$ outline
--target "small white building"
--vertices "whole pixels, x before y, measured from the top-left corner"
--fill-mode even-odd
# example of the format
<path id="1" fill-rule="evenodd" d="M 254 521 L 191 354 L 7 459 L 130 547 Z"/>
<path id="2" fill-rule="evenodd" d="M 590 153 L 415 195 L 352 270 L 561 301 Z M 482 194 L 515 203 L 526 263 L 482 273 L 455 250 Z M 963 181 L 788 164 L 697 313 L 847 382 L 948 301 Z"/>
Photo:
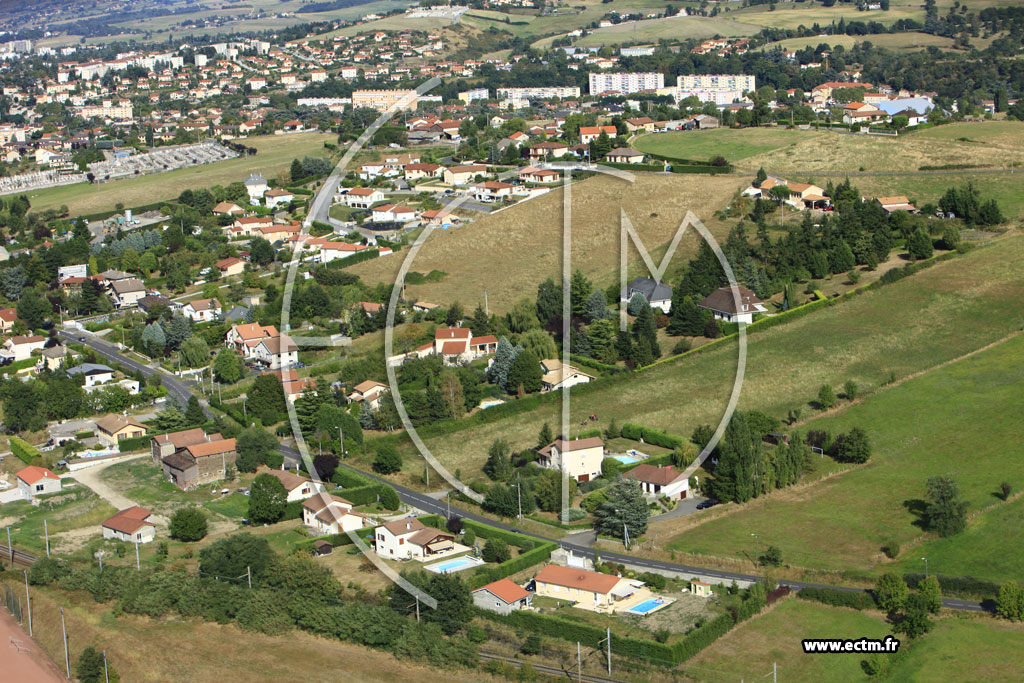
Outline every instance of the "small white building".
<path id="1" fill-rule="evenodd" d="M 473 602 L 477 607 L 501 614 L 508 614 L 513 611 L 526 608 L 531 605 L 533 594 L 514 582 L 507 578 L 503 578 L 472 591 Z"/>
<path id="2" fill-rule="evenodd" d="M 305 500 L 320 492 L 322 485 L 286 470 L 270 470 L 269 473 L 280 481 L 284 487 L 287 493 L 287 502 L 296 502 Z"/>
<path id="3" fill-rule="evenodd" d="M 90 363 L 82 363 L 82 364 L 71 368 L 66 371 L 69 376 L 75 376 L 80 375 L 84 376 L 84 387 L 87 389 L 91 387 L 104 384 L 113 380 L 114 374 L 114 370 L 106 365 Z"/>
<path id="4" fill-rule="evenodd" d="M 207 322 L 215 320 L 222 313 L 222 308 L 218 300 L 212 299 L 198 299 L 190 301 L 182 307 L 182 313 L 194 322 Z"/>
<path id="5" fill-rule="evenodd" d="M 376 528 L 374 533 L 375 549 L 377 554 L 388 559 L 420 559 L 454 548 L 454 535 L 450 533 L 426 526 L 415 517 L 409 517 L 404 519 L 389 522 Z"/>
<path id="6" fill-rule="evenodd" d="M 657 497 L 664 496 L 670 499 L 682 499 L 687 497 L 689 488 L 689 480 L 680 472 L 673 469 L 671 465 L 655 466 L 642 463 L 625 473 L 624 477 L 638 481 L 645 495 L 649 497 Z"/>
<path id="7" fill-rule="evenodd" d="M 357 530 L 363 528 L 366 519 L 358 513 L 353 512 L 353 504 L 346 500 L 324 493 L 318 493 L 303 501 L 303 524 L 321 534 L 334 534 Z"/>
<path id="8" fill-rule="evenodd" d="M 542 388 L 544 392 L 562 389 L 591 381 L 594 377 L 570 365 L 563 365 L 559 359 L 545 359 L 540 361 L 542 373 Z"/>
<path id="9" fill-rule="evenodd" d="M 119 512 L 101 524 L 103 539 L 113 539 L 131 543 L 148 543 L 155 539 L 156 531 L 155 524 L 147 520 L 153 513 L 139 506 L 135 506 Z"/>
<path id="10" fill-rule="evenodd" d="M 18 472 L 17 476 L 19 489 L 24 500 L 32 500 L 33 496 L 59 493 L 62 489 L 62 481 L 55 473 L 45 468 L 36 466 L 28 466 Z"/>

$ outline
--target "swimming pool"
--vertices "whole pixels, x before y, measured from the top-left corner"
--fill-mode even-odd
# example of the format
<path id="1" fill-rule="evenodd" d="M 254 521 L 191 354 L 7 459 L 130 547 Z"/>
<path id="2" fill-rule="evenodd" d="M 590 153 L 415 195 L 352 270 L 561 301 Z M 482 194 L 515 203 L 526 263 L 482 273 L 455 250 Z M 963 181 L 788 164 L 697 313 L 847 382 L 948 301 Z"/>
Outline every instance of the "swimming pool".
<path id="1" fill-rule="evenodd" d="M 656 610 L 668 604 L 668 601 L 658 598 L 653 598 L 644 601 L 627 610 L 625 612 L 636 614 L 647 614 Z"/>
<path id="2" fill-rule="evenodd" d="M 432 572 L 440 574 L 444 574 L 456 572 L 484 564 L 484 561 L 471 557 L 459 557 L 450 560 L 431 565 L 426 566 L 425 569 Z"/>
<path id="3" fill-rule="evenodd" d="M 611 457 L 623 464 L 629 465 L 634 463 L 639 462 L 639 459 L 629 456 L 625 455 L 619 455 Z"/>

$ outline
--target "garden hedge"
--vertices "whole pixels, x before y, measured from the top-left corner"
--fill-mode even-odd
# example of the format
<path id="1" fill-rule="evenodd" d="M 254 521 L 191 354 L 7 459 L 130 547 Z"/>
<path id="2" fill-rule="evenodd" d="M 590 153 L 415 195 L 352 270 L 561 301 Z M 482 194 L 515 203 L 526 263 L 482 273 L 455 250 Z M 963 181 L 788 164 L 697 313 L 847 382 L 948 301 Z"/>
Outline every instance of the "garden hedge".
<path id="1" fill-rule="evenodd" d="M 660 430 L 646 427 L 633 423 L 624 423 L 621 429 L 621 433 L 623 437 L 637 441 L 643 440 L 643 442 L 670 449 L 681 448 L 685 442 L 683 438 L 675 435 L 671 435 Z"/>
<path id="2" fill-rule="evenodd" d="M 9 442 L 11 451 L 21 460 L 27 465 L 31 465 L 37 462 L 42 457 L 40 451 L 30 444 L 17 436 L 9 436 Z"/>
<path id="3" fill-rule="evenodd" d="M 807 587 L 802 589 L 797 593 L 797 597 L 804 600 L 819 602 L 830 606 L 847 607 L 859 610 L 874 609 L 876 604 L 872 596 L 865 592 L 842 590 L 836 588 L 816 587 Z"/>

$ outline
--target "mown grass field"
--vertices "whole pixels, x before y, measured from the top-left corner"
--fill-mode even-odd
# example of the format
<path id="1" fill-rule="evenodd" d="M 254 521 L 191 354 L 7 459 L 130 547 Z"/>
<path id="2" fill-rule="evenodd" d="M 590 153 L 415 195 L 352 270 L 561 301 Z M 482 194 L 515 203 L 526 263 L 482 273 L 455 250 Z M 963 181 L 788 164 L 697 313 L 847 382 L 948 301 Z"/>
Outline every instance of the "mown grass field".
<path id="1" fill-rule="evenodd" d="M 892 669 L 889 680 L 902 681 L 982 681 L 1017 680 L 1024 669 L 1024 650 L 1019 646 L 1024 638 L 1024 626 L 1000 620 L 959 616 L 938 620 L 932 631 L 912 646 L 908 657 Z"/>
<path id="2" fill-rule="evenodd" d="M 469 311 L 484 300 L 484 290 L 488 290 L 490 310 L 503 313 L 522 297 L 536 298 L 537 285 L 549 276 L 559 280 L 562 266 L 562 193 L 560 189 L 467 225 L 446 231 L 433 231 L 409 268 L 424 274 L 436 269 L 448 274 L 440 282 L 406 286 L 408 296 L 446 306 L 457 300 Z M 657 263 L 688 211 L 693 211 L 720 240 L 727 235 L 729 227 L 713 219 L 713 213 L 726 204 L 730 196 L 744 185 L 744 180 L 735 176 L 688 176 L 637 174 L 635 184 L 603 175 L 572 185 L 572 269 L 580 269 L 603 288 L 614 283 L 619 265 L 619 206 L 624 209 Z M 348 268 L 369 283 L 392 282 L 409 251 L 403 250 L 394 257 L 370 260 Z M 679 262 L 697 252 L 696 231 L 690 230 L 675 257 Z M 630 263 L 637 273 L 644 267 L 638 255 L 631 247 Z"/>
<path id="3" fill-rule="evenodd" d="M 685 131 L 650 134 L 639 137 L 633 142 L 633 146 L 640 151 L 678 158 L 701 160 L 722 156 L 732 162 L 800 143 L 810 138 L 819 139 L 823 134 L 812 131 L 792 130 L 782 127 L 734 129 L 722 128 L 704 131 Z"/>
<path id="4" fill-rule="evenodd" d="M 245 632 L 233 625 L 222 625 L 190 619 L 154 619 L 124 615 L 115 616 L 112 610 L 95 603 L 84 593 L 67 594 L 51 588 L 34 588 L 32 596 L 34 639 L 39 648 L 63 668 L 64 656 L 60 608 L 64 608 L 71 649 L 72 672 L 78 654 L 87 644 L 104 651 L 123 681 L 214 683 L 241 680 L 256 683 L 300 680 L 315 683 L 331 683 L 338 680 L 338 671 L 342 669 L 349 680 L 389 682 L 399 680 L 433 680 L 438 669 L 398 660 L 391 654 L 309 634 L 298 630 L 276 636 Z M 469 683 L 481 680 L 479 672 L 445 668 L 444 677 L 448 681 Z"/>
<path id="5" fill-rule="evenodd" d="M 1024 283 L 1019 276 L 1019 263 L 1024 254 L 1024 237 L 1013 236 L 961 257 L 937 265 L 900 282 L 865 293 L 843 303 L 749 336 L 747 365 L 739 409 L 758 409 L 780 417 L 792 408 L 802 407 L 806 416 L 821 384 L 828 382 L 838 387 L 851 378 L 865 390 L 878 388 L 894 373 L 899 379 L 969 353 L 1020 328 L 1024 311 L 1018 300 L 1024 293 Z M 570 425 L 578 425 L 585 416 L 598 412 L 601 427 L 614 417 L 619 423 L 630 420 L 688 436 L 699 423 L 717 424 L 723 414 L 736 372 L 737 345 L 730 344 L 633 375 L 629 380 L 573 390 Z M 491 442 L 500 436 L 510 440 L 514 449 L 532 445 L 543 421 L 557 427 L 561 422 L 559 404 L 549 403 L 531 412 L 426 440 L 435 455 L 450 469 L 461 468 L 465 479 L 478 472 Z"/>
<path id="6" fill-rule="evenodd" d="M 558 14 L 543 16 L 536 14 L 509 14 L 492 11 L 472 11 L 463 16 L 460 23 L 483 30 L 493 27 L 510 32 L 517 36 L 539 38 L 556 34 L 563 34 L 598 20 L 611 9 L 599 0 L 578 0 L 572 3 L 560 6 Z M 664 4 L 660 4 L 655 0 L 616 0 L 614 8 L 621 12 L 629 12 L 638 10 L 657 11 L 664 11 Z M 504 24 L 504 16 L 509 16 L 512 23 Z M 481 16 L 474 17 L 473 13 Z"/>
<path id="7" fill-rule="evenodd" d="M 762 28 L 754 23 L 748 23 L 722 17 L 678 16 L 642 20 L 638 22 L 625 22 L 609 27 L 595 29 L 575 42 L 575 46 L 584 47 L 632 43 L 636 41 L 655 43 L 663 39 L 678 40 L 711 38 L 716 36 L 729 37 L 747 36 L 757 33 Z M 553 37 L 534 42 L 534 48 L 548 47 L 553 41 Z"/>
<path id="8" fill-rule="evenodd" d="M 683 665 L 687 676 L 699 681 L 761 680 L 766 674 L 770 678 L 775 663 L 779 680 L 798 681 L 843 682 L 866 679 L 860 664 L 865 656 L 860 654 L 828 654 L 808 655 L 803 652 L 801 640 L 809 637 L 832 638 L 856 638 L 863 637 L 881 639 L 891 634 L 891 627 L 884 623 L 881 615 L 833 607 L 789 597 L 770 610 L 741 624 Z"/>
<path id="9" fill-rule="evenodd" d="M 799 4 L 779 3 L 778 8 L 772 12 L 756 5 L 748 10 L 731 11 L 725 14 L 731 18 L 760 26 L 790 29 L 795 29 L 802 25 L 810 28 L 815 23 L 822 25 L 837 23 L 843 18 L 847 21 L 877 22 L 888 26 L 901 19 L 914 19 L 920 22 L 924 21 L 924 11 L 922 6 L 903 5 L 893 2 L 888 11 L 877 10 L 871 11 L 858 11 L 854 5 L 836 5 L 828 8 L 817 4 L 803 6 Z"/>
<path id="10" fill-rule="evenodd" d="M 898 176 L 859 176 L 851 178 L 851 183 L 867 196 L 878 196 L 905 195 L 920 206 L 927 202 L 935 202 L 951 187 L 957 187 L 972 183 L 980 192 L 983 199 L 995 198 L 1004 215 L 1011 220 L 1024 218 L 1024 171 L 994 173 L 962 172 L 922 175 Z M 812 176 L 794 175 L 794 179 L 812 179 Z M 817 182 L 824 183 L 825 179 L 818 176 Z"/>
<path id="11" fill-rule="evenodd" d="M 1024 336 L 1017 336 L 987 350 L 886 389 L 834 415 L 812 420 L 803 427 L 841 433 L 857 425 L 867 430 L 874 451 L 868 464 L 810 486 L 762 498 L 730 514 L 703 524 L 676 536 L 668 546 L 678 551 L 736 558 L 750 555 L 751 533 L 758 533 L 761 546 L 778 545 L 786 564 L 822 569 L 870 568 L 886 562 L 879 548 L 891 539 L 904 546 L 924 534 L 919 525 L 929 476 L 954 475 L 972 512 L 988 510 L 972 523 L 972 553 L 955 540 L 955 553 L 961 557 L 954 567 L 932 565 L 930 570 L 944 574 L 959 573 L 985 578 L 1005 579 L 1010 564 L 1020 567 L 1022 545 L 1009 545 L 1010 535 L 1019 535 L 1019 513 L 1004 514 L 1005 507 L 993 495 L 1002 480 L 1020 487 L 1024 482 L 1024 465 L 1012 445 L 1019 431 L 1018 413 L 1024 406 Z M 921 548 L 909 548 L 903 566 L 923 570 Z M 1018 307 L 1013 310 L 1019 328 L 1024 310 Z"/>
<path id="12" fill-rule="evenodd" d="M 250 173 L 257 172 L 270 180 L 289 169 L 292 159 L 307 156 L 328 157 L 328 151 L 322 143 L 336 141 L 335 136 L 321 133 L 301 133 L 287 135 L 254 137 L 241 141 L 246 145 L 257 148 L 259 153 L 251 157 L 243 157 L 159 173 L 92 185 L 85 183 L 36 191 L 28 194 L 33 210 L 43 210 L 66 205 L 72 215 L 93 213 L 113 208 L 119 201 L 127 207 L 144 205 L 158 201 L 174 199 L 184 190 L 206 188 L 216 184 L 226 185 L 232 182 L 244 180 Z"/>

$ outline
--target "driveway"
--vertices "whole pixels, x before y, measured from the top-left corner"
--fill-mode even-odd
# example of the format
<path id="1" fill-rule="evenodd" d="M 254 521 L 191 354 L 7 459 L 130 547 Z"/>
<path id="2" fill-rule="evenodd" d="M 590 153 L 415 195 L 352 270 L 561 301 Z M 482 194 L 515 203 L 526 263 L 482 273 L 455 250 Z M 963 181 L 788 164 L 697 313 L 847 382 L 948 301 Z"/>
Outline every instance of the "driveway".
<path id="1" fill-rule="evenodd" d="M 151 457 L 149 453 L 144 453 L 110 461 L 103 464 L 76 471 L 67 476 L 88 487 L 118 510 L 122 510 L 138 505 L 135 501 L 130 500 L 104 481 L 101 475 L 103 471 L 112 465 L 136 460 Z"/>
<path id="2" fill-rule="evenodd" d="M 697 496 L 689 497 L 680 501 L 673 510 L 662 514 L 650 517 L 650 521 L 663 520 L 685 516 L 697 512 L 696 507 L 707 498 L 699 495 Z"/>

